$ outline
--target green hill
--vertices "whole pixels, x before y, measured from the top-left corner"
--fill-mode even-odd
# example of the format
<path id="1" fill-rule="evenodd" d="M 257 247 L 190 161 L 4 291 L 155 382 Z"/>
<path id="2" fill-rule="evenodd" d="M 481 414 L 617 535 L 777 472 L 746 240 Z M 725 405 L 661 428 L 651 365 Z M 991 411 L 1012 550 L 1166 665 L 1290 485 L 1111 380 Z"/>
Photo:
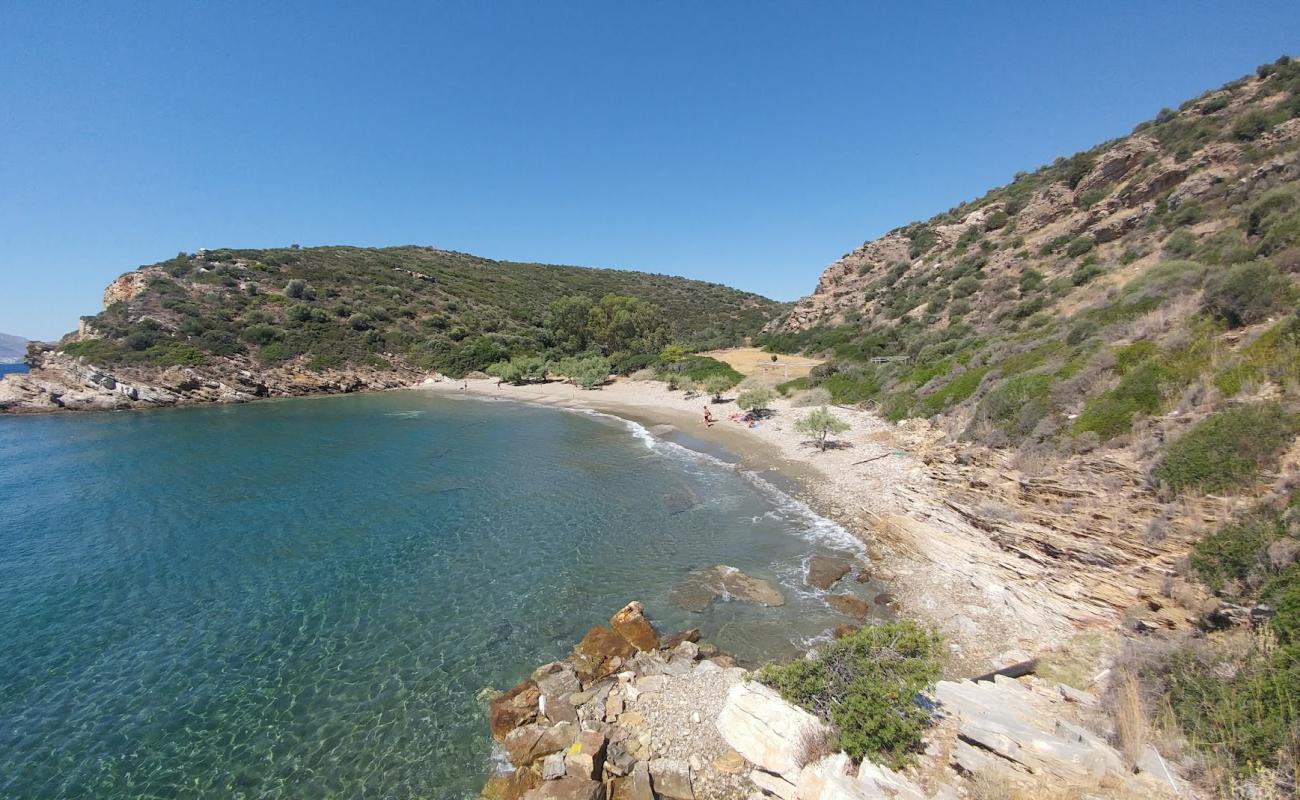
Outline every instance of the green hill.
<path id="1" fill-rule="evenodd" d="M 1300 64 L 1285 58 L 1138 125 L 1131 135 L 1054 162 L 927 221 L 906 225 L 847 254 L 826 269 L 815 292 L 770 326 L 761 341 L 772 351 L 830 354 L 834 361 L 789 390 L 821 385 L 839 403 L 872 403 L 891 419 L 928 416 L 969 442 L 1050 456 L 1130 444 L 1138 460 L 1172 489 L 1225 488 L 1224 476 L 1172 471 L 1161 443 L 1178 439 L 1196 421 L 1241 405 L 1258 411 L 1257 423 L 1227 425 L 1199 468 L 1213 472 L 1245 450 L 1249 468 L 1235 468 L 1229 485 L 1246 486 L 1292 442 L 1289 435 L 1267 437 L 1267 449 L 1247 442 L 1260 427 L 1292 427 L 1300 388 Z"/>
<path id="2" fill-rule="evenodd" d="M 319 371 L 353 365 L 383 367 L 389 363 L 459 375 L 513 355 L 545 351 L 557 344 L 547 324 L 548 306 L 558 299 L 582 294 L 596 302 L 610 294 L 644 300 L 658 339 L 701 349 L 738 343 L 787 307 L 765 298 L 712 283 L 638 272 L 506 262 L 424 247 L 408 246 L 388 248 L 321 247 L 256 250 L 217 249 L 187 254 L 125 274 L 105 291 L 105 311 L 83 319 L 82 333 L 68 336 L 59 348 L 101 365 L 196 366 L 218 358 L 264 367 L 292 363 Z M 616 361 L 628 352 L 605 352 Z"/>

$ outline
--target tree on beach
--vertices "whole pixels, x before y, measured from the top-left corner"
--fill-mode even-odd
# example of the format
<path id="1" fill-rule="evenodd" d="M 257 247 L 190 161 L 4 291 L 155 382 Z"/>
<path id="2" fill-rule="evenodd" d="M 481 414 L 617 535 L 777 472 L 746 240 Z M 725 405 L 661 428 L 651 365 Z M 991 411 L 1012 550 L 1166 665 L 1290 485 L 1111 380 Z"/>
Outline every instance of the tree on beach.
<path id="1" fill-rule="evenodd" d="M 775 396 L 772 390 L 765 387 L 754 387 L 742 392 L 738 397 L 736 401 L 737 406 L 743 410 L 748 411 L 759 412 L 769 407 Z"/>
<path id="2" fill-rule="evenodd" d="M 804 417 L 796 421 L 794 428 L 797 432 L 804 433 L 812 436 L 816 442 L 820 450 L 825 451 L 827 443 L 827 437 L 831 434 L 838 434 L 846 431 L 850 428 L 849 424 L 835 415 L 827 407 L 823 406 L 812 411 Z"/>
<path id="3" fill-rule="evenodd" d="M 708 378 L 704 385 L 704 389 L 712 397 L 712 402 L 717 403 L 722 402 L 722 393 L 731 388 L 735 384 L 732 380 L 724 376 L 719 375 Z"/>

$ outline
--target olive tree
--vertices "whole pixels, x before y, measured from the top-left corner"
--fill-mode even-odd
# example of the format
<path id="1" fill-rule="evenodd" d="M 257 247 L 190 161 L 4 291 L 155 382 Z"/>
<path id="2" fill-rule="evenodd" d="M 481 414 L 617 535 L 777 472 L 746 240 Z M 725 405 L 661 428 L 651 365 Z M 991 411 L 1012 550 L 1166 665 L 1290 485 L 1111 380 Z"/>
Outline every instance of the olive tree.
<path id="1" fill-rule="evenodd" d="M 812 436 L 822 452 L 826 449 L 827 439 L 830 434 L 838 434 L 846 431 L 851 427 L 848 423 L 833 414 L 825 405 L 810 412 L 795 422 L 794 429 L 798 432 Z"/>
<path id="2" fill-rule="evenodd" d="M 722 394 L 735 385 L 733 380 L 722 375 L 715 375 L 708 378 L 703 385 L 704 390 L 712 397 L 712 402 L 717 403 L 722 403 Z"/>
<path id="3" fill-rule="evenodd" d="M 772 390 L 765 387 L 754 387 L 740 393 L 736 401 L 737 406 L 743 410 L 748 411 L 759 412 L 769 407 L 775 396 Z"/>

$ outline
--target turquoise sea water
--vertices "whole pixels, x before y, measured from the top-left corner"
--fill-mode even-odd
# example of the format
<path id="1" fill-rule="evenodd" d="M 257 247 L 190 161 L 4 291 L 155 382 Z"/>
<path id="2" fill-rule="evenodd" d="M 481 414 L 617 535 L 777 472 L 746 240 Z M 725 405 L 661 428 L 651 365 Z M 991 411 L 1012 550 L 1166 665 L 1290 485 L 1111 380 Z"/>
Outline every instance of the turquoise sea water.
<path id="1" fill-rule="evenodd" d="M 540 662 L 557 657 L 629 599 L 640 598 L 663 631 L 691 626 L 741 657 L 762 658 L 788 651 L 844 620 L 801 586 L 802 564 L 811 552 L 853 552 L 848 535 L 760 481 L 613 418 L 417 391 L 150 412 L 0 419 L 0 797 L 331 797 L 456 798 L 473 794 L 494 766 L 479 690 L 509 687 Z M 697 615 L 672 606 L 670 591 L 692 568 L 723 562 L 780 583 L 789 603 L 776 610 L 725 602 Z"/>

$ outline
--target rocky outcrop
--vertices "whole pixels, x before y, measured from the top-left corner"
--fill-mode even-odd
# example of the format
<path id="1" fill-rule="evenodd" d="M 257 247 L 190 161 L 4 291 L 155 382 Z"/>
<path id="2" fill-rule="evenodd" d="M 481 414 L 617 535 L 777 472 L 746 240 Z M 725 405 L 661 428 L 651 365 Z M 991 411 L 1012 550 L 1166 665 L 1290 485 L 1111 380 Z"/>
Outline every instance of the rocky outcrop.
<path id="1" fill-rule="evenodd" d="M 803 765 L 804 752 L 812 744 L 825 741 L 830 734 L 829 729 L 813 715 L 784 701 L 774 689 L 750 680 L 733 686 L 716 724 L 727 743 L 751 763 L 760 769 L 782 777 L 794 784 Z"/>
<path id="2" fill-rule="evenodd" d="M 610 627 L 639 651 L 654 651 L 659 645 L 658 636 L 651 623 L 645 618 L 642 605 L 634 600 L 614 615 L 610 621 Z"/>
<path id="3" fill-rule="evenodd" d="M 1094 696 L 1074 688 L 1035 680 L 1026 682 L 998 676 L 993 682 L 940 681 L 933 692 L 939 714 L 957 731 L 951 751 L 951 763 L 961 775 L 977 775 L 994 771 L 1002 772 L 1010 783 L 1043 796 L 1056 795 L 1071 790 L 1118 787 L 1123 795 L 1135 797 L 1181 797 L 1186 789 L 1158 753 L 1131 767 L 1112 745 L 1080 723 L 1081 712 L 1097 704 Z"/>
<path id="4" fill-rule="evenodd" d="M 126 273 L 117 278 L 105 288 L 103 295 L 103 307 L 107 308 L 117 303 L 128 302 L 134 299 L 145 291 L 150 273 L 160 273 L 160 270 L 143 269 Z"/>
<path id="5" fill-rule="evenodd" d="M 698 631 L 664 638 L 673 647 L 638 649 L 631 640 L 647 645 L 660 637 L 635 601 L 614 614 L 610 628 L 594 627 L 566 660 L 544 665 L 515 687 L 491 700 L 489 715 L 493 737 L 500 741 L 513 771 L 490 780 L 483 794 L 495 798 L 624 798 L 628 800 L 745 798 L 748 785 L 744 758 L 727 745 L 714 725 L 730 687 L 740 683 L 745 673 L 715 647 L 697 644 Z"/>
<path id="6" fill-rule="evenodd" d="M 142 365 L 101 366 L 48 345 L 33 344 L 28 353 L 29 373 L 8 376 L 0 385 L 0 413 L 32 413 L 62 411 L 133 409 L 211 403 L 242 403 L 264 398 L 335 394 L 412 387 L 427 377 L 424 373 L 394 362 L 386 369 L 363 367 L 317 372 L 296 361 L 268 368 L 249 358 L 209 358 L 200 366 L 153 367 Z"/>

